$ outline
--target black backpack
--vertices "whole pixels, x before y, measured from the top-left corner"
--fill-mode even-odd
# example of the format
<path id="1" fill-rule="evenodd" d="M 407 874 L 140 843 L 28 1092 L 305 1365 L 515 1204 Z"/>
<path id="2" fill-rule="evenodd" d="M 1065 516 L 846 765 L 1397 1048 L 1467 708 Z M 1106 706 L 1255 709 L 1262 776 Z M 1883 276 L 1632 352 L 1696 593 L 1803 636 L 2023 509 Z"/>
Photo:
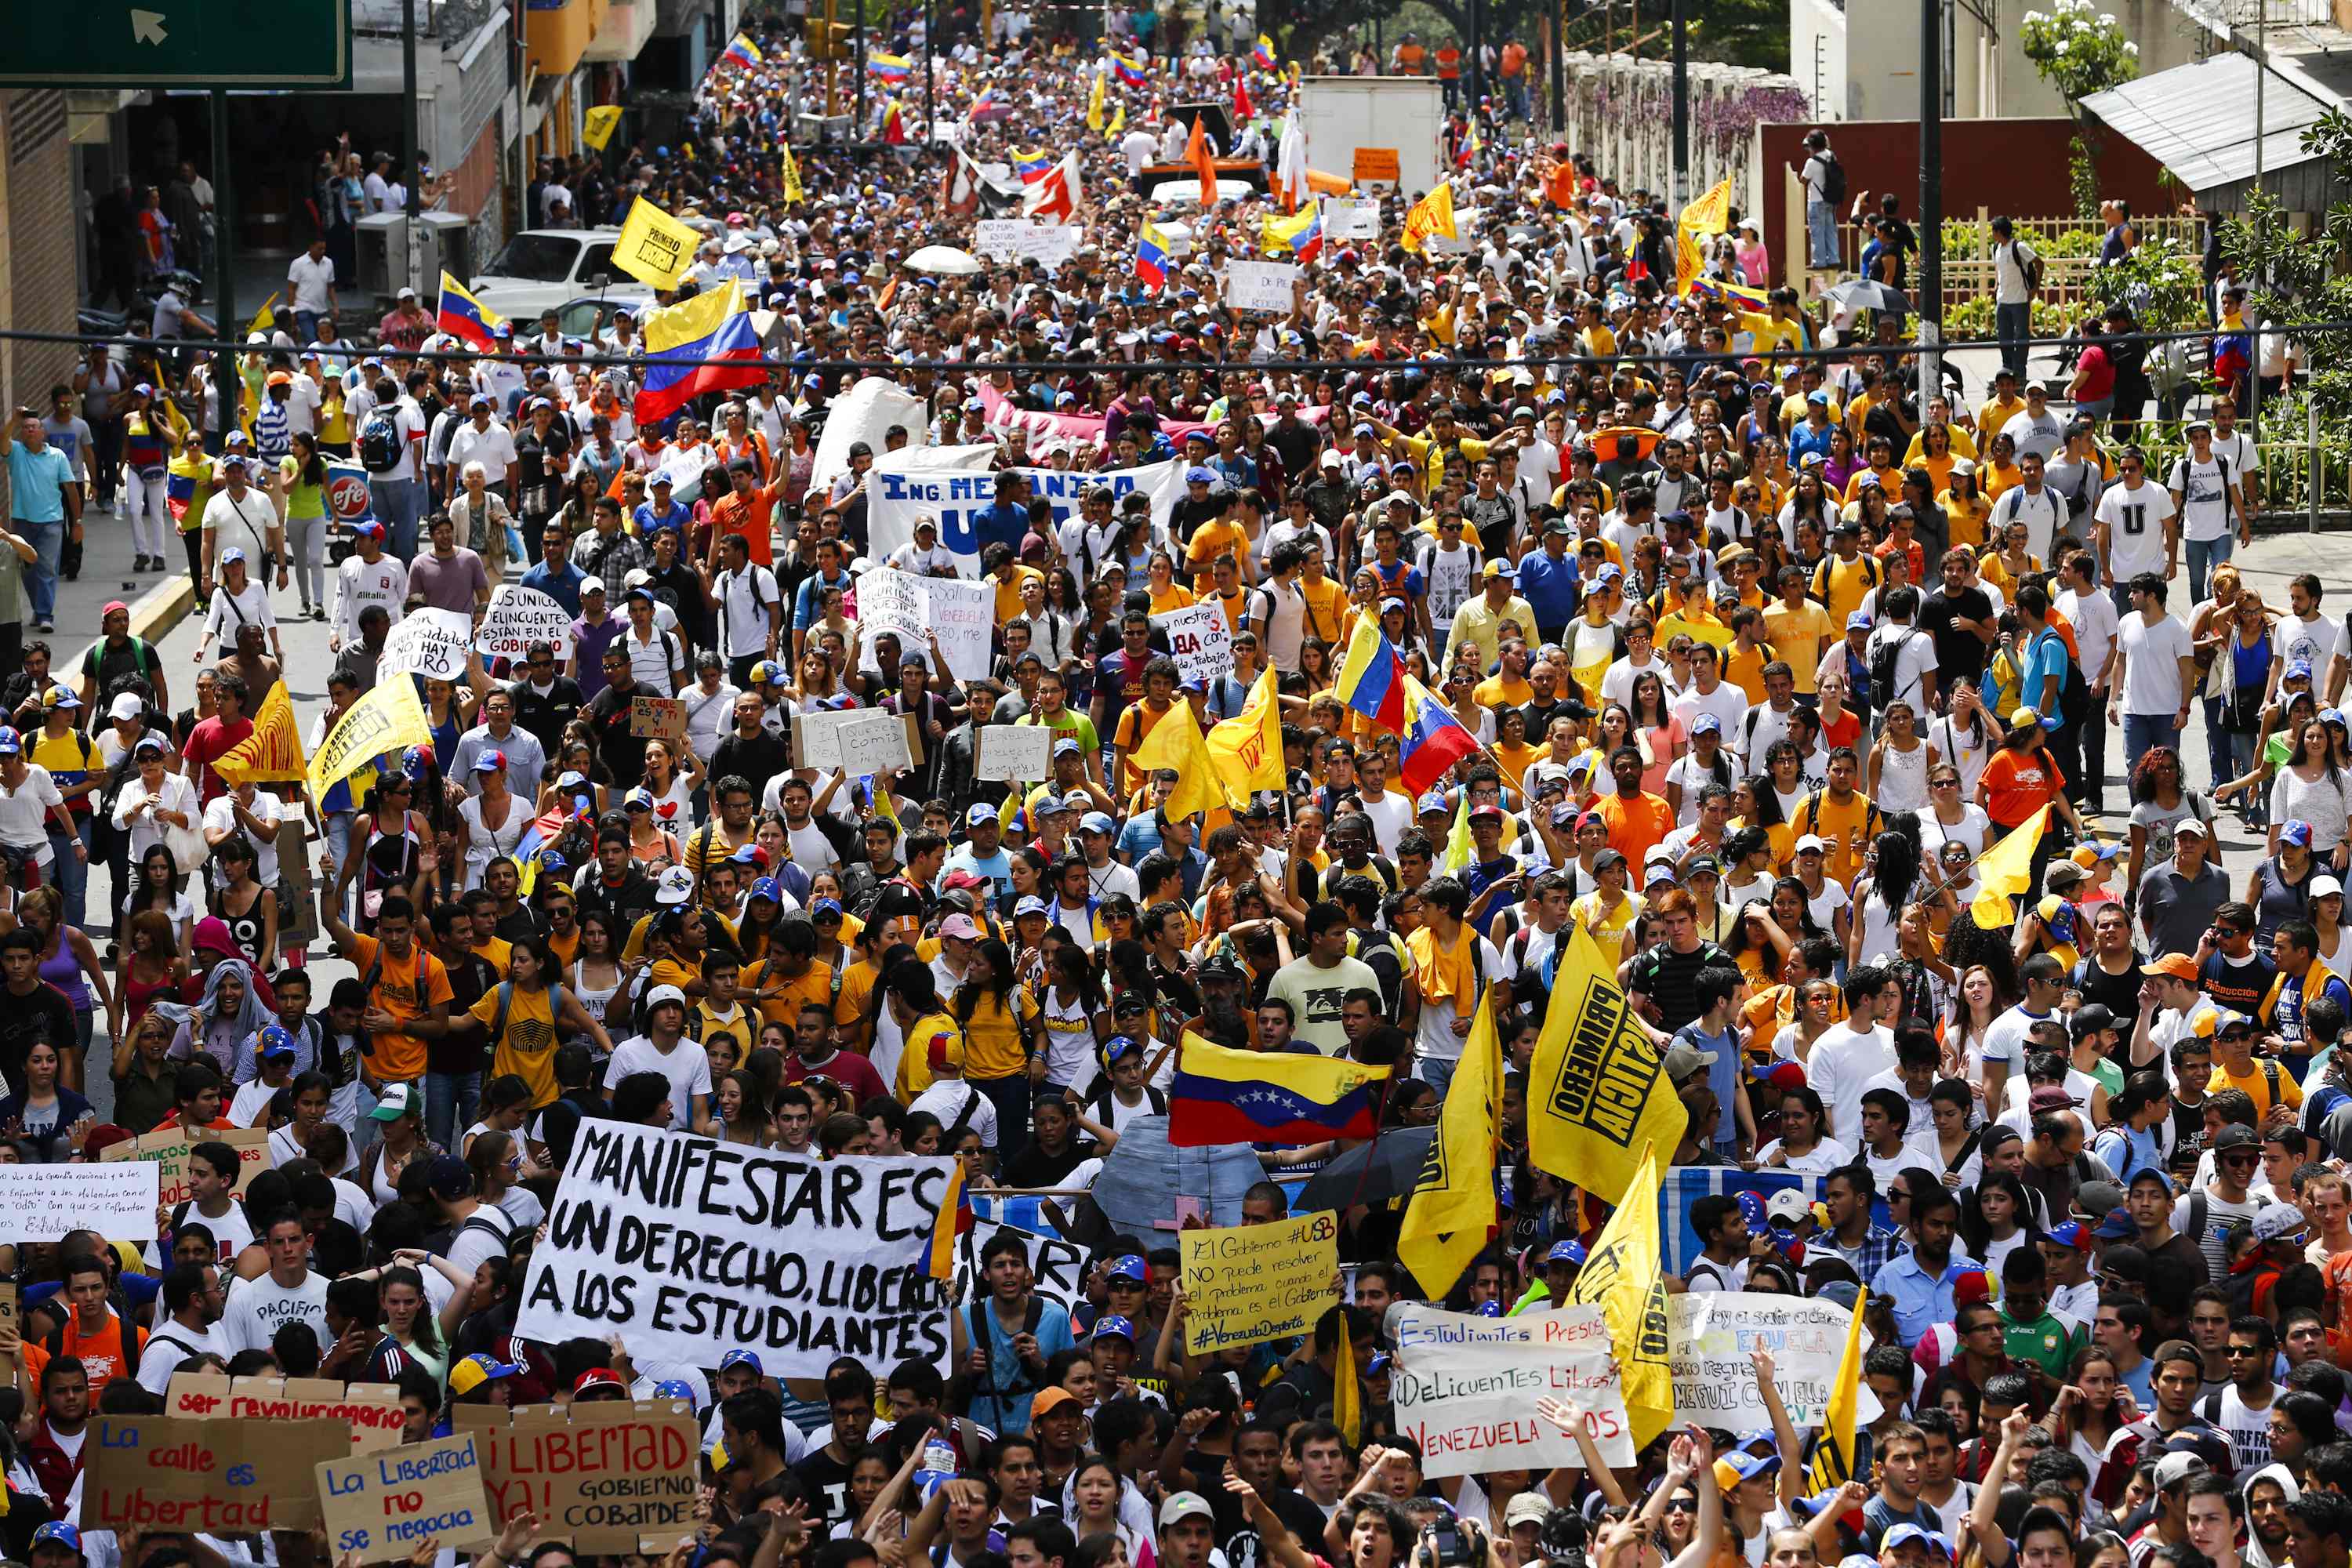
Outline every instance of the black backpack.
<path id="1" fill-rule="evenodd" d="M 405 455 L 397 420 L 391 409 L 379 405 L 363 424 L 359 438 L 358 450 L 362 466 L 371 473 L 387 473 L 400 467 Z"/>
<path id="2" fill-rule="evenodd" d="M 1843 205 L 1849 195 L 1847 175 L 1836 155 L 1826 147 L 1814 155 L 1823 165 L 1822 186 L 1822 200 L 1833 205 Z"/>
<path id="3" fill-rule="evenodd" d="M 1909 643 L 1923 634 L 1913 628 L 1902 637 L 1883 639 L 1870 651 L 1869 674 L 1874 695 L 1884 693 L 1881 702 L 1891 701 L 1899 692 L 1898 678 L 1901 657 Z"/>

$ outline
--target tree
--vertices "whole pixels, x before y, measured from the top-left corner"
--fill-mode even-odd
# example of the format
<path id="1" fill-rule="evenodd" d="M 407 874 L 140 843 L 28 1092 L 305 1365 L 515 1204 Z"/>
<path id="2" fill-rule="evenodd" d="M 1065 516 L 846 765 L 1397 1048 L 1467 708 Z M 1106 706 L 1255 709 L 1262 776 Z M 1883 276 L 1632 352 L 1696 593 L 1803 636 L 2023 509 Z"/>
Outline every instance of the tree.
<path id="1" fill-rule="evenodd" d="M 2138 73 L 2138 48 L 2112 13 L 2095 13 L 2091 0 L 2055 0 L 2053 12 L 2027 11 L 2020 32 L 2024 51 L 2041 76 L 2060 92 L 2077 128 L 2073 139 L 2070 166 L 2072 190 L 2081 216 L 2095 216 L 2098 203 L 2095 119 L 2082 108 L 2082 100 L 2135 79 Z"/>
<path id="2" fill-rule="evenodd" d="M 2344 271 L 2345 258 L 2352 255 L 2352 203 L 2337 200 L 2310 235 L 2300 234 L 2283 217 L 2277 197 L 2264 190 L 2252 194 L 2245 214 L 2223 220 L 2219 238 L 2223 258 L 2235 262 L 2249 289 L 2248 321 L 2283 329 L 2352 319 L 2352 279 Z M 2330 426 L 2329 441 L 2342 437 L 2346 420 L 2352 419 L 2352 369 L 2337 368 L 2336 353 L 2307 354 L 2302 386 Z M 2331 108 L 2302 133 L 2303 151 L 2326 160 L 2339 186 L 2352 181 L 2352 115 Z"/>

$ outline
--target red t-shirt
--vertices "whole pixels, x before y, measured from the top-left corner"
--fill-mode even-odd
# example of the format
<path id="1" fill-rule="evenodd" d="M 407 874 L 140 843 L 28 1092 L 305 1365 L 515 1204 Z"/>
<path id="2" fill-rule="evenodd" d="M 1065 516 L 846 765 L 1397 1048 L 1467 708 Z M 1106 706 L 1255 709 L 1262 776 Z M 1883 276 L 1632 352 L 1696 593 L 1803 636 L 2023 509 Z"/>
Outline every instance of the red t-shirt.
<path id="1" fill-rule="evenodd" d="M 241 717 L 231 725 L 215 717 L 204 720 L 194 725 L 182 754 L 197 764 L 201 801 L 206 805 L 226 792 L 227 786 L 211 764 L 255 732 L 252 720 Z"/>
<path id="2" fill-rule="evenodd" d="M 2112 362 L 2103 348 L 2094 345 L 2084 349 L 2078 359 L 2077 367 L 2082 385 L 2076 400 L 2080 402 L 2094 402 L 2113 395 L 2116 384 L 2116 372 Z"/>

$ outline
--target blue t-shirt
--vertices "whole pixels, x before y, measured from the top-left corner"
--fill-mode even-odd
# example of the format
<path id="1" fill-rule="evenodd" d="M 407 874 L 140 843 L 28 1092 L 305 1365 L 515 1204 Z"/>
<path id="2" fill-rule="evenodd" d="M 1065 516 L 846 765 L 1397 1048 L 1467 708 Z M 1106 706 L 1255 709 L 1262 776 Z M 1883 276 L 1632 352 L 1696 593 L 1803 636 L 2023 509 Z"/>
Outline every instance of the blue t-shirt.
<path id="1" fill-rule="evenodd" d="M 994 885 L 996 897 L 1001 899 L 1011 892 L 1010 857 L 1002 845 L 992 856 L 983 858 L 976 855 L 971 845 L 966 844 L 956 850 L 946 862 L 946 869 L 962 868 L 991 879 Z"/>
<path id="2" fill-rule="evenodd" d="M 76 481 L 71 460 L 55 447 L 45 447 L 37 452 L 19 440 L 10 447 L 8 456 L 13 500 L 11 510 L 15 519 L 35 522 L 60 522 L 65 520 L 64 489 Z"/>
<path id="3" fill-rule="evenodd" d="M 647 538 L 659 530 L 669 529 L 684 532 L 692 521 L 692 510 L 673 499 L 667 510 L 662 511 L 650 500 L 640 504 L 632 513 L 641 533 Z"/>
<path id="4" fill-rule="evenodd" d="M 551 572 L 543 561 L 525 571 L 520 585 L 547 594 L 576 619 L 581 614 L 580 592 L 586 574 L 567 562 L 561 573 Z"/>
<path id="5" fill-rule="evenodd" d="M 1575 555 L 1566 552 L 1555 562 L 1547 552 L 1539 549 L 1528 552 L 1520 562 L 1518 583 L 1520 594 L 1533 610 L 1539 626 L 1563 626 L 1577 614 L 1579 576 Z"/>

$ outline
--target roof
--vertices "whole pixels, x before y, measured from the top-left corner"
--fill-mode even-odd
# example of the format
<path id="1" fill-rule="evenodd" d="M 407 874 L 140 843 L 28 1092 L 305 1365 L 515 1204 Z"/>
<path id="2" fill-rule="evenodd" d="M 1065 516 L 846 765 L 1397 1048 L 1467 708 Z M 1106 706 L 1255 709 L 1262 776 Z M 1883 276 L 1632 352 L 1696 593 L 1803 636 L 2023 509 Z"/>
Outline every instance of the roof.
<path id="1" fill-rule="evenodd" d="M 2247 56 L 2231 52 L 2144 77 L 2083 100 L 2084 108 L 2159 162 L 2191 190 L 2201 193 L 2252 178 L 2255 169 L 2255 93 L 2259 65 Z M 2291 84 L 2274 69 L 2263 84 L 2263 165 L 2268 173 L 2315 161 L 2302 146 L 2303 132 L 2331 107 Z"/>

